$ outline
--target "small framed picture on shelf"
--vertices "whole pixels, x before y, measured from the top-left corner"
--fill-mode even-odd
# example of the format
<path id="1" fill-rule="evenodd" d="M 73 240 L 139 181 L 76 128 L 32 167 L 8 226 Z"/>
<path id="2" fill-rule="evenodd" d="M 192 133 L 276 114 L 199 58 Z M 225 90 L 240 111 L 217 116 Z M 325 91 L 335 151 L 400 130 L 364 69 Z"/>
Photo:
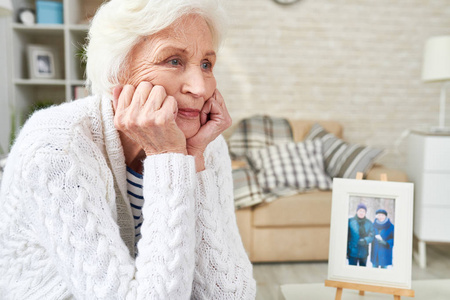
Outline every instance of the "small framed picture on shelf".
<path id="1" fill-rule="evenodd" d="M 328 276 L 329 280 L 406 289 L 411 289 L 412 241 L 413 207 L 413 183 L 364 180 L 334 178 L 333 185 Z"/>
<path id="2" fill-rule="evenodd" d="M 29 73 L 30 79 L 60 79 L 61 77 L 59 57 L 57 49 L 49 46 L 43 45 L 36 45 L 28 45 L 28 55 Z"/>

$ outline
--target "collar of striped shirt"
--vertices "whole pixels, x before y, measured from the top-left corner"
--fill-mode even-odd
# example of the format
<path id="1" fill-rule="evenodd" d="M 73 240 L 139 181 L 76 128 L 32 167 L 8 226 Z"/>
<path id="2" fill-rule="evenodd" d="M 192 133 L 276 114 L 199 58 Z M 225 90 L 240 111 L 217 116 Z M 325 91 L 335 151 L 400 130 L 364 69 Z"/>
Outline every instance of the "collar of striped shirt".
<path id="1" fill-rule="evenodd" d="M 135 255 L 137 256 L 137 244 L 141 237 L 140 229 L 143 221 L 142 211 L 142 207 L 144 203 L 143 190 L 143 175 L 136 172 L 127 166 L 126 168 L 127 172 L 127 192 L 133 215 L 135 228 L 135 247 L 136 251 Z"/>

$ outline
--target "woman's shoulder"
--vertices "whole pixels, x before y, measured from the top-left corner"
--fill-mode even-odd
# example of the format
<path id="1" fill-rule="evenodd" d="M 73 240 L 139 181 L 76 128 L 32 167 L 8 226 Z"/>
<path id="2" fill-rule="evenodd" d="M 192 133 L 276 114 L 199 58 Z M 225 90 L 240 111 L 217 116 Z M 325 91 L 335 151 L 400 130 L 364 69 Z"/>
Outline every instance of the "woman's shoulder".
<path id="1" fill-rule="evenodd" d="M 27 119 L 16 140 L 15 146 L 24 149 L 44 149 L 47 151 L 54 149 L 61 151 L 68 150 L 75 140 L 82 136 L 93 136 L 92 132 L 95 131 L 101 132 L 101 128 L 100 98 L 93 96 L 82 99 L 69 102 L 67 102 L 37 111 Z"/>

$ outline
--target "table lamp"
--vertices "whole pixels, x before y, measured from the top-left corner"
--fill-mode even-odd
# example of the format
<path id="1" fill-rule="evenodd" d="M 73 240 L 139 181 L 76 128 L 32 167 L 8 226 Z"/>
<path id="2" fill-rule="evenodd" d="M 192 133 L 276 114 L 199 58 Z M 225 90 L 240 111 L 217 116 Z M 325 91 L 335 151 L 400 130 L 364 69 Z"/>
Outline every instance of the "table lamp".
<path id="1" fill-rule="evenodd" d="M 444 81 L 441 87 L 440 97 L 439 120 L 439 126 L 431 128 L 432 132 L 450 132 L 450 127 L 445 127 L 445 113 L 446 91 L 450 78 L 450 36 L 436 36 L 428 39 L 425 45 L 423 66 L 422 73 L 422 80 L 425 82 Z"/>
<path id="2" fill-rule="evenodd" d="M 12 4 L 10 0 L 0 0 L 0 17 L 7 16 L 11 13 L 13 9 Z"/>

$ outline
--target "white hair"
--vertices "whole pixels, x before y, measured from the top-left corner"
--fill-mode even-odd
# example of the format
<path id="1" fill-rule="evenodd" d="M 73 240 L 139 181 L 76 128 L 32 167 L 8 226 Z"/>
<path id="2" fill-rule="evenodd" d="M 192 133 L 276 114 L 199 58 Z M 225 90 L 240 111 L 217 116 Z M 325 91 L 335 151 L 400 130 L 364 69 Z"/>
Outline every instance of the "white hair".
<path id="1" fill-rule="evenodd" d="M 225 14 L 218 0 L 111 0 L 102 5 L 98 10 L 91 23 L 86 50 L 87 63 L 86 67 L 87 85 L 93 94 L 104 94 L 111 95 L 112 89 L 119 84 L 120 75 L 125 71 L 128 56 L 133 47 L 144 37 L 153 35 L 168 27 L 181 17 L 190 14 L 196 14 L 204 18 L 210 29 L 214 45 L 217 51 L 221 41 L 225 25 Z"/>

